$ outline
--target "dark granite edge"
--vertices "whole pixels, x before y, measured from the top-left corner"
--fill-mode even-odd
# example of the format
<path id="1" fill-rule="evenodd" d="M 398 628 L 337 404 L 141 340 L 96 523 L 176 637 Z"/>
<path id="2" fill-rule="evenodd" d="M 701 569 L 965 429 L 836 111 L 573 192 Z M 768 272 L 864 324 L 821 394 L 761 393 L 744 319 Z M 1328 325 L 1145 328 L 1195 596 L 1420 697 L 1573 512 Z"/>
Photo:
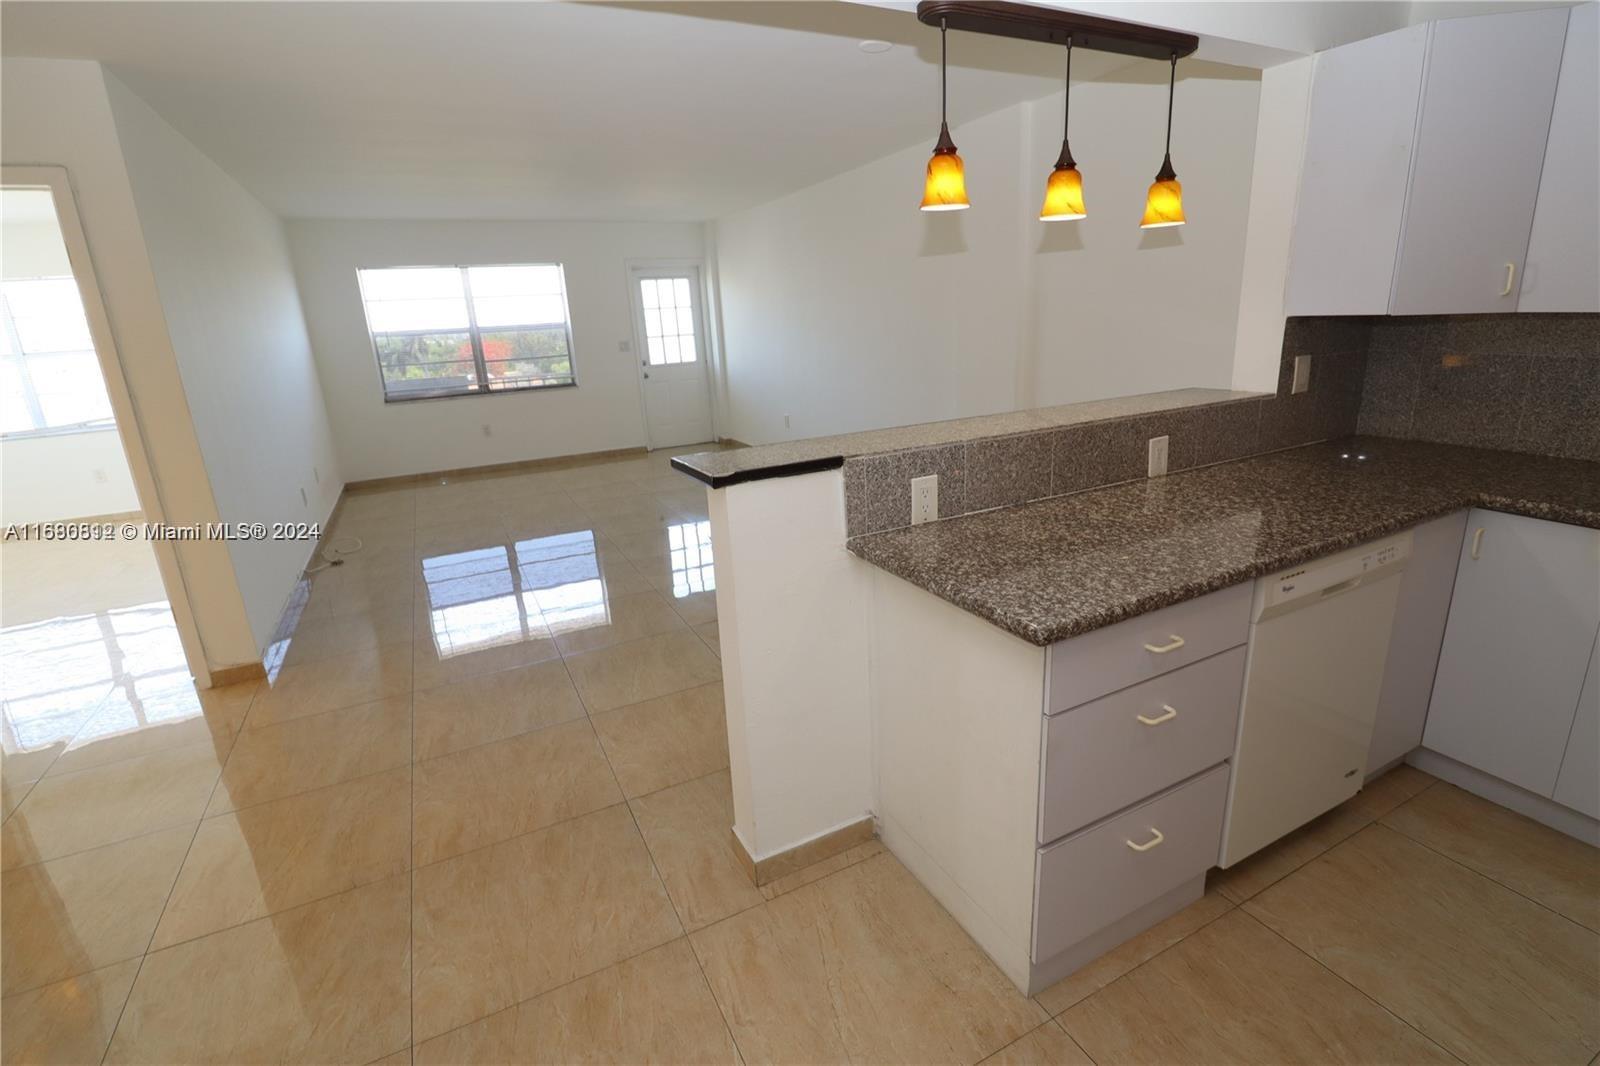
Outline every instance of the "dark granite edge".
<path id="1" fill-rule="evenodd" d="M 1213 592 L 1410 528 L 1437 517 L 1472 507 L 1600 529 L 1600 513 L 1561 504 L 1471 492 L 1456 500 L 1404 510 L 1393 517 L 1283 551 L 1245 566 L 1229 568 L 1173 585 L 1166 589 L 1132 598 L 1113 607 L 1082 613 L 1053 626 L 1032 626 L 1007 617 L 977 597 L 939 583 L 918 581 L 874 558 L 868 541 L 884 534 L 870 534 L 848 540 L 845 547 L 859 558 L 978 617 L 1040 648 Z"/>
<path id="2" fill-rule="evenodd" d="M 748 470 L 735 471 L 725 474 L 711 474 L 682 461 L 683 457 L 672 457 L 669 465 L 679 472 L 684 473 L 714 489 L 752 481 L 793 476 L 841 468 L 846 458 L 842 455 L 828 456 Z"/>

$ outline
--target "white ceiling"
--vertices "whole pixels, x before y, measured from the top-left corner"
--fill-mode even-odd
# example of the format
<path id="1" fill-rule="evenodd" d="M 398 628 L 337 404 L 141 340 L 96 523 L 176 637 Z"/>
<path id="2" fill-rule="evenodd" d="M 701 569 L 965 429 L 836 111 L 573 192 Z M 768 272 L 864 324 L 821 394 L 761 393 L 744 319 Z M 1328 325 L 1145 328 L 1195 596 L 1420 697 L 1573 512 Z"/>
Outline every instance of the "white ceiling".
<path id="1" fill-rule="evenodd" d="M 0 48 L 4 54 L 97 59 L 273 209 L 288 217 L 704 219 L 772 198 L 937 135 L 937 36 L 909 13 L 845 3 L 146 3 L 6 2 L 0 6 Z M 1061 50 L 991 37 L 951 34 L 951 118 L 959 121 L 1049 93 L 1060 83 Z M 1079 52 L 1073 78 L 1094 78 L 1130 63 L 1125 57 Z M 857 45 L 867 37 L 894 43 L 884 54 L 864 54 Z"/>

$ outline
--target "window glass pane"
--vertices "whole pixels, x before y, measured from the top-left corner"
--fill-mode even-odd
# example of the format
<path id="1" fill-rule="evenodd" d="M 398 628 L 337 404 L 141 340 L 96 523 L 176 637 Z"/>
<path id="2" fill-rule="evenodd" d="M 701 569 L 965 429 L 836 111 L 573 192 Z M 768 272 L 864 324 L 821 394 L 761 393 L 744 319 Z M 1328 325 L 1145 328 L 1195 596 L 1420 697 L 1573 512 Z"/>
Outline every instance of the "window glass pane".
<path id="1" fill-rule="evenodd" d="M 71 277 L 4 282 L 4 296 L 9 306 L 23 351 L 37 352 L 79 351 L 93 348 L 85 313 L 76 284 Z"/>
<path id="2" fill-rule="evenodd" d="M 359 271 L 362 295 L 388 399 L 575 384 L 562 269 L 558 263 L 493 266 L 376 268 Z"/>
<path id="3" fill-rule="evenodd" d="M 668 365 L 694 362 L 697 358 L 694 336 L 692 294 L 688 278 L 650 278 L 640 280 L 648 361 L 653 365 Z"/>
<path id="4" fill-rule="evenodd" d="M 95 354 L 91 351 L 27 356 L 26 364 L 47 426 L 56 427 L 111 421 L 112 413 Z"/>
<path id="5" fill-rule="evenodd" d="M 406 331 L 442 331 L 466 329 L 469 325 L 460 272 L 457 268 L 397 268 L 359 271 L 360 282 L 370 330 L 375 333 Z"/>
<path id="6" fill-rule="evenodd" d="M 477 389 L 476 365 L 473 359 L 470 334 L 460 333 L 379 335 L 374 338 L 387 395 L 399 396 L 448 392 L 471 392 Z"/>
<path id="7" fill-rule="evenodd" d="M 479 326 L 484 329 L 509 326 L 565 324 L 566 319 L 564 302 L 560 294 L 534 294 L 481 298 L 474 289 L 473 303 Z"/>
<path id="8" fill-rule="evenodd" d="M 483 352 L 491 390 L 569 384 L 573 382 L 572 367 L 565 326 L 551 328 L 514 331 L 486 332 L 482 334 Z"/>
<path id="9" fill-rule="evenodd" d="M 31 412 L 27 404 L 16 357 L 6 357 L 0 360 L 0 433 L 25 432 L 35 428 Z"/>

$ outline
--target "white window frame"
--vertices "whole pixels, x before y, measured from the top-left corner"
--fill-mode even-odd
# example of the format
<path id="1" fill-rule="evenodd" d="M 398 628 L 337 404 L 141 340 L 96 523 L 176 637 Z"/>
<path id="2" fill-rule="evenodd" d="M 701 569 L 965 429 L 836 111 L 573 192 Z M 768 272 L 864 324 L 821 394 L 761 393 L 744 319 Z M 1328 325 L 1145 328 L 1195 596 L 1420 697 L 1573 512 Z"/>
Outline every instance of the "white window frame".
<path id="1" fill-rule="evenodd" d="M 577 387 L 579 383 L 569 298 L 564 263 L 557 261 L 542 262 L 405 265 L 388 265 L 357 268 L 357 280 L 363 315 L 379 379 L 384 404 L 546 392 Z M 474 370 L 478 385 L 476 389 L 423 391 L 407 395 L 390 395 L 377 345 L 377 332 L 372 329 L 361 279 L 363 273 L 406 269 L 446 269 L 460 271 Z M 513 388 L 491 389 L 482 342 L 482 332 L 477 321 L 468 271 L 475 268 L 493 268 L 498 267 L 555 267 L 561 280 L 561 294 L 568 359 L 571 366 L 571 380 L 557 384 L 517 386 Z M 381 331 L 387 336 L 420 336 L 463 331 L 458 330 L 426 329 Z M 549 328 L 548 322 L 514 326 L 491 326 L 486 332 L 498 333 Z"/>

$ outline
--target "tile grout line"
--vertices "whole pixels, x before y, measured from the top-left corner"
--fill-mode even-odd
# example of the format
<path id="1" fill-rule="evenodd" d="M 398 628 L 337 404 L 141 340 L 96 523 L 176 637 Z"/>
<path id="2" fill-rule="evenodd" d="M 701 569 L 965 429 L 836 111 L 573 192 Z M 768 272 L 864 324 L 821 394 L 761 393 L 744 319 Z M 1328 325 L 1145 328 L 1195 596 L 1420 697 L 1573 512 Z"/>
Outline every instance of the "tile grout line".
<path id="1" fill-rule="evenodd" d="M 1067 1012 L 1086 1001 L 1105 989 L 1131 975 L 1177 947 L 1185 941 L 1234 911 L 1241 909 L 1242 905 L 1234 902 L 1224 894 L 1223 898 L 1230 904 L 1227 908 L 1185 934 L 1181 937 L 1093 991 L 1079 998 L 1053 1014 L 1048 1008 L 1044 1008 L 1051 1019 L 1059 1021 Z M 1072 1035 L 1063 1021 L 1061 1025 L 1063 1030 Z M 1038 1003 L 1038 996 L 1028 997 Z M 1074 1042 L 1078 1043 L 1077 1038 L 1073 1037 Z"/>
<path id="2" fill-rule="evenodd" d="M 1399 827 L 1377 818 L 1372 824 L 1380 826 L 1469 872 L 1487 880 L 1559 918 L 1589 932 L 1600 935 L 1600 929 L 1594 929 L 1571 917 L 1489 873 L 1472 867 L 1454 856 L 1438 849 L 1427 841 L 1414 836 Z"/>
<path id="3" fill-rule="evenodd" d="M 195 823 L 191 838 L 182 858 L 173 873 L 171 883 L 161 909 L 152 927 L 144 949 L 139 958 L 139 963 L 115 1023 L 111 1028 L 99 1061 L 103 1066 L 124 1018 L 127 1007 L 142 975 L 143 968 L 151 954 L 150 948 L 154 941 L 181 876 L 191 854 L 204 820 L 204 814 L 221 782 L 223 770 L 230 759 L 239 735 L 236 731 L 230 740 L 227 753 L 207 794 L 205 803 L 200 806 L 200 816 Z M 240 732 L 244 726 L 241 720 Z"/>
<path id="4" fill-rule="evenodd" d="M 1459 1063 L 1464 1061 L 1447 1047 L 1420 1029 L 1408 1019 L 1397 1013 L 1373 995 L 1332 969 L 1318 957 L 1296 944 L 1241 905 L 1237 909 L 1248 919 L 1274 935 L 1285 944 L 1313 963 L 1334 978 L 1353 990 L 1380 1010 L 1404 1025 L 1430 1044 Z M 1348 841 L 1377 822 L 1373 822 L 1346 840 Z"/>

